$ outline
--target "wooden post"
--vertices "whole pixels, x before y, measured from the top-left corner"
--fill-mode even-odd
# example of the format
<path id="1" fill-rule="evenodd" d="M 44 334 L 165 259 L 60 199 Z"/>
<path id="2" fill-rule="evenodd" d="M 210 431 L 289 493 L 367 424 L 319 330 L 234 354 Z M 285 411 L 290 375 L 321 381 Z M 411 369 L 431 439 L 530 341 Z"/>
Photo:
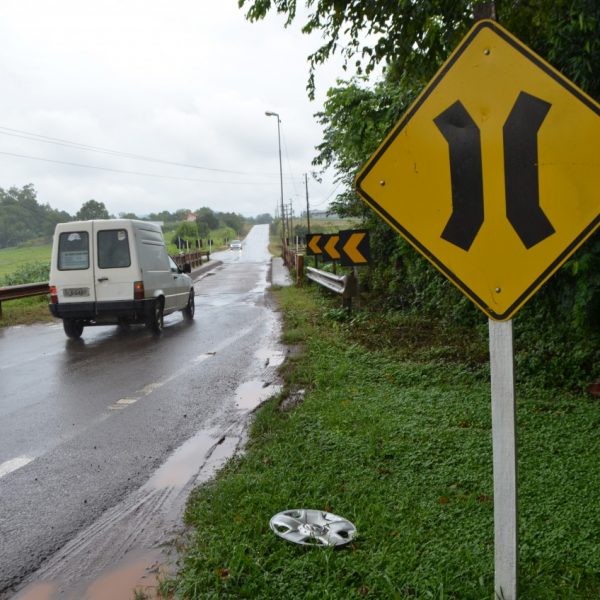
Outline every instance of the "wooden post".
<path id="1" fill-rule="evenodd" d="M 304 255 L 300 254 L 296 254 L 296 283 L 299 284 L 303 282 L 304 276 Z"/>
<path id="2" fill-rule="evenodd" d="M 515 406 L 513 336 L 512 320 L 505 322 L 499 322 L 489 319 L 492 419 L 494 502 L 495 576 L 495 592 L 498 599 L 505 600 L 517 600 L 518 536 L 516 411 Z"/>

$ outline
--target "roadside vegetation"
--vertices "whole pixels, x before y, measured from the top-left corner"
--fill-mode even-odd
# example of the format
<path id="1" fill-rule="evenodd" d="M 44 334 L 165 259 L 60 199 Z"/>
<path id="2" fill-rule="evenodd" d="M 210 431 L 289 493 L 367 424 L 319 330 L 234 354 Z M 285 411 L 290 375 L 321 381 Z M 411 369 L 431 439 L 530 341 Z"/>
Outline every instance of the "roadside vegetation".
<path id="1" fill-rule="evenodd" d="M 441 331 L 422 322 L 363 311 L 351 316 L 339 308 L 339 298 L 331 298 L 314 287 L 276 289 L 284 320 L 283 340 L 295 350 L 282 369 L 287 389 L 256 412 L 246 453 L 233 459 L 215 480 L 198 488 L 190 498 L 185 519 L 193 528 L 180 559 L 178 577 L 161 584 L 163 595 L 178 598 L 303 598 L 493 599 L 493 499 L 489 377 L 485 334 L 470 340 L 461 329 Z M 596 548 L 600 523 L 600 500 L 596 490 L 600 475 L 600 401 L 562 389 L 538 389 L 518 372 L 518 407 L 520 512 L 520 583 L 522 600 L 594 599 L 600 597 L 600 557 Z M 302 547 L 275 537 L 268 524 L 275 513 L 296 507 L 326 510 L 352 520 L 359 535 L 350 545 L 336 549 Z M 285 398 L 297 398 L 301 389 L 305 400 L 291 404 Z"/>

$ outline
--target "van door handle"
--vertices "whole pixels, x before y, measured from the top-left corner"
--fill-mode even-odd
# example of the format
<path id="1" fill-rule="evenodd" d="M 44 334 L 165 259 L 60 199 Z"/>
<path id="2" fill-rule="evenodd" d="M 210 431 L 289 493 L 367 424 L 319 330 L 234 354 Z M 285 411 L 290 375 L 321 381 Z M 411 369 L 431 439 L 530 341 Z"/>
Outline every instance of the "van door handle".
<path id="1" fill-rule="evenodd" d="M 102 277 L 97 279 L 98 282 L 108 281 L 108 277 Z"/>

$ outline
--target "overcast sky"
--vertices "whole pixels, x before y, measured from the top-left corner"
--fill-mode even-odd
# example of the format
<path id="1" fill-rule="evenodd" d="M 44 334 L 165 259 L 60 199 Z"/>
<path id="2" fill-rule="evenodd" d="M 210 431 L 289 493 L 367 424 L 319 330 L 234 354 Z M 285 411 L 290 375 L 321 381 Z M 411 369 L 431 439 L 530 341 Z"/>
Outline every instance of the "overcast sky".
<path id="1" fill-rule="evenodd" d="M 339 60 L 317 70 L 317 101 L 309 102 L 305 89 L 308 76 L 307 56 L 318 47 L 321 39 L 300 34 L 299 25 L 284 30 L 282 18 L 275 15 L 260 23 L 247 23 L 235 0 L 105 0 L 96 3 L 77 0 L 1 0 L 0 7 L 0 66 L 2 77 L 0 100 L 0 188 L 34 184 L 40 201 L 73 214 L 90 198 L 103 202 L 111 213 L 134 212 L 140 216 L 155 211 L 208 206 L 216 211 L 237 212 L 247 216 L 274 211 L 280 200 L 276 118 L 264 116 L 266 110 L 280 113 L 282 121 L 282 146 L 285 202 L 293 201 L 296 214 L 306 206 L 302 173 L 309 171 L 322 133 L 313 116 L 321 108 L 326 91 L 342 73 Z M 192 168 L 142 160 L 42 141 L 47 138 L 211 169 Z M 321 184 L 309 179 L 310 206 L 324 208 L 335 187 L 328 175 Z M 88 168 L 61 163 L 93 166 Z"/>

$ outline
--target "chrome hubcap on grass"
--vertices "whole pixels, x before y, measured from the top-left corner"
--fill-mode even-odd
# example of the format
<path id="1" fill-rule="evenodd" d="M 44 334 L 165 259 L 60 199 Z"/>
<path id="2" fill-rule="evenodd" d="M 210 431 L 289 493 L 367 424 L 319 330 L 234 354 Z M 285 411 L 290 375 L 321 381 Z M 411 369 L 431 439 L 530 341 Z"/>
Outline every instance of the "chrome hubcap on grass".
<path id="1" fill-rule="evenodd" d="M 295 509 L 281 512 L 272 517 L 270 521 L 270 527 L 277 535 L 291 542 L 303 545 L 324 546 L 334 546 L 346 544 L 356 536 L 356 527 L 349 521 L 339 516 L 323 511 L 307 509 Z"/>

